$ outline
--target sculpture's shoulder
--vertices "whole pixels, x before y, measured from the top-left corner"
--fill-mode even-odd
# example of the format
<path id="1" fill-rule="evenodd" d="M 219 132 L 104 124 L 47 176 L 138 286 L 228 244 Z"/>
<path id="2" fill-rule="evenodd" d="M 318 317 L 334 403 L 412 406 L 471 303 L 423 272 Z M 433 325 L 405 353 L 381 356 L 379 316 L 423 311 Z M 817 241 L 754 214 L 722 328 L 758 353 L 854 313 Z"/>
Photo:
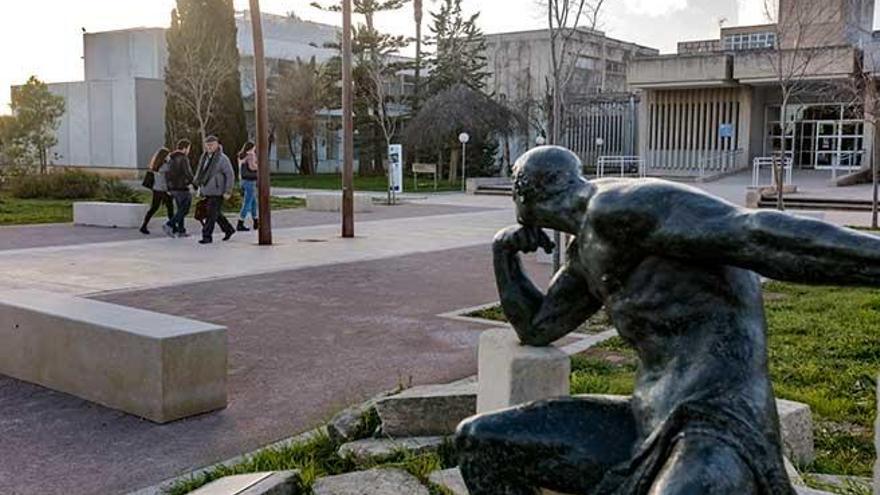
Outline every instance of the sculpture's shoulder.
<path id="1" fill-rule="evenodd" d="M 591 182 L 595 189 L 588 208 L 590 215 L 597 219 L 609 215 L 617 216 L 622 215 L 656 214 L 663 210 L 679 196 L 694 194 L 700 195 L 704 193 L 687 186 L 672 182 L 658 179 L 598 179 Z"/>

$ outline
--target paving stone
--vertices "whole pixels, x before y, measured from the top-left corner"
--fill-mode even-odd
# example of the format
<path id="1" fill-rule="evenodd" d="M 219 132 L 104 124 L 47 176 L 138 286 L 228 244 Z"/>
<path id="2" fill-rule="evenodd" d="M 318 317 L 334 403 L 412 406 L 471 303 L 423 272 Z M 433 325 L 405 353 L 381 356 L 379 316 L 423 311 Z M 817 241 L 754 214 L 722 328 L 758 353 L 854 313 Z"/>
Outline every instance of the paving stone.
<path id="1" fill-rule="evenodd" d="M 810 407 L 805 404 L 785 400 L 777 399 L 777 409 L 779 417 L 784 454 L 796 463 L 803 465 L 811 464 L 815 459 L 814 448 L 813 425 Z"/>
<path id="2" fill-rule="evenodd" d="M 313 495 L 429 495 L 427 488 L 421 484 L 417 478 L 399 469 L 372 469 L 374 470 L 356 472 L 342 475 L 322 478 L 316 481 L 313 487 Z"/>
<path id="3" fill-rule="evenodd" d="M 447 436 L 454 433 L 458 423 L 476 413 L 476 394 L 477 384 L 472 382 L 457 382 L 452 384 L 420 386 L 406 390 L 401 393 L 378 401 L 376 405 L 377 411 L 382 422 L 382 430 L 384 434 L 395 437 Z"/>
<path id="4" fill-rule="evenodd" d="M 301 489 L 301 479 L 298 471 L 280 471 L 278 472 L 267 472 L 229 476 L 221 478 L 194 491 L 191 495 L 297 495 L 304 493 Z"/>
<path id="5" fill-rule="evenodd" d="M 443 487 L 454 495 L 469 495 L 469 491 L 466 486 L 459 469 L 457 468 L 453 468 L 450 469 L 433 472 L 429 477 L 429 481 L 434 484 Z"/>
<path id="6" fill-rule="evenodd" d="M 436 451 L 444 442 L 444 437 L 434 436 L 436 437 L 417 437 L 394 439 L 365 439 L 347 443 L 341 446 L 338 451 L 340 456 L 352 456 L 358 461 L 362 461 L 376 457 L 386 457 L 404 450 L 416 454 Z"/>

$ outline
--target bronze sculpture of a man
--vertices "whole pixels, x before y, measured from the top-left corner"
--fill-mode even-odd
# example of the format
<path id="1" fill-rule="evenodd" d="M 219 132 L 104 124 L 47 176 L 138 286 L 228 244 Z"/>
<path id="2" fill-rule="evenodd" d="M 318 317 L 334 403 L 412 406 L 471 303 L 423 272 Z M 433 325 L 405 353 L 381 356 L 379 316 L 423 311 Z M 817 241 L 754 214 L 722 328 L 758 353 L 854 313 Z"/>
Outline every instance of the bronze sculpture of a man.
<path id="1" fill-rule="evenodd" d="M 541 147 L 524 154 L 514 167 L 514 196 L 519 225 L 500 231 L 494 241 L 494 267 L 503 310 L 524 345 L 546 346 L 572 331 L 604 305 L 621 337 L 636 349 L 640 362 L 635 390 L 629 405 L 600 398 L 560 398 L 470 418 L 460 425 L 456 438 L 463 475 L 472 495 L 534 494 L 538 488 L 592 495 L 793 494 L 784 466 L 775 402 L 767 368 L 766 327 L 759 274 L 775 279 L 802 283 L 880 286 L 880 239 L 819 221 L 770 211 L 750 212 L 688 186 L 659 180 L 604 179 L 589 181 L 582 177 L 580 159 L 562 147 Z M 553 248 L 543 228 L 559 230 L 574 237 L 567 250 L 567 261 L 543 295 L 524 274 L 518 254 Z"/>

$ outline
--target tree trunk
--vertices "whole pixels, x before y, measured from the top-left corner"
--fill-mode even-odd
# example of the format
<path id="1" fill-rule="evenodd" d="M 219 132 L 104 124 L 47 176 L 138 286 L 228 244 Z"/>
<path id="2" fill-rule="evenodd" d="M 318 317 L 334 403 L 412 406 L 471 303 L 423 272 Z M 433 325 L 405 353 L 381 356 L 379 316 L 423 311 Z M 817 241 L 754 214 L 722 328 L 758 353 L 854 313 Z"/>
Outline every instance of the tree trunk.
<path id="1" fill-rule="evenodd" d="M 453 147 L 450 153 L 449 173 L 448 178 L 449 183 L 455 183 L 458 179 L 458 169 L 460 161 L 460 152 L 457 147 Z"/>
<path id="2" fill-rule="evenodd" d="M 880 133 L 875 119 L 873 127 L 874 134 L 872 152 L 872 221 L 872 229 L 878 229 L 878 189 L 880 189 L 880 184 L 878 184 L 878 171 L 880 159 Z"/>
<path id="3" fill-rule="evenodd" d="M 314 141 L 313 136 L 313 131 L 308 131 L 302 135 L 300 170 L 303 175 L 314 175 L 315 171 L 315 150 L 313 144 Z"/>
<path id="4" fill-rule="evenodd" d="M 416 46 L 414 80 L 414 88 L 413 109 L 417 112 L 420 107 L 421 81 L 421 64 L 422 60 L 421 55 L 421 40 L 422 18 L 422 0 L 414 0 L 413 4 L 415 11 L 416 35 Z"/>

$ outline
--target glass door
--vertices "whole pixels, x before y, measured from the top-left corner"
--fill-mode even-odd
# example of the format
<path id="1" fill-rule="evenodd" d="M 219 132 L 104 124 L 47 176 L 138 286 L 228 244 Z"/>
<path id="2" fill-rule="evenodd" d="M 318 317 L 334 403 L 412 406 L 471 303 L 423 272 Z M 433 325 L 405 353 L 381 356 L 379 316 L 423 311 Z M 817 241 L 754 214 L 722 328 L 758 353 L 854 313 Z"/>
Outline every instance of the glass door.
<path id="1" fill-rule="evenodd" d="M 830 169 L 839 165 L 840 161 L 840 142 L 839 121 L 818 121 L 815 125 L 815 156 L 813 166 L 817 169 Z"/>

